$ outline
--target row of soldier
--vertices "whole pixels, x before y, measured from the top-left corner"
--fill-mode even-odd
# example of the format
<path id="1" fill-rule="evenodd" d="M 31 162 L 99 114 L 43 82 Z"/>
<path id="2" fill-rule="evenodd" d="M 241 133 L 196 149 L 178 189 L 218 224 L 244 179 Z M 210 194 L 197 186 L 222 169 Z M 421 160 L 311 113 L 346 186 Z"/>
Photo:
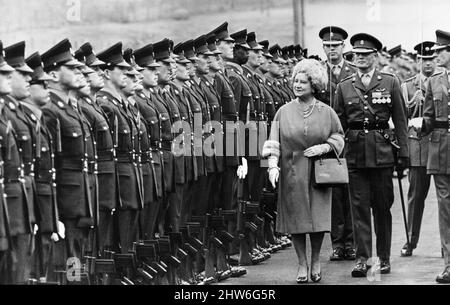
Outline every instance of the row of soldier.
<path id="1" fill-rule="evenodd" d="M 254 34 L 245 30 L 229 35 L 228 24 L 224 23 L 209 34 L 175 45 L 168 39 L 133 50 L 122 51 L 122 42 L 96 54 L 90 43 L 84 44 L 72 55 L 70 40 L 63 40 L 43 54 L 35 53 L 25 59 L 25 41 L 5 48 L 0 57 L 0 119 L 2 172 L 0 223 L 0 278 L 2 283 L 61 283 L 82 278 L 92 282 L 112 283 L 114 276 L 122 283 L 205 283 L 245 274 L 245 268 L 229 266 L 255 264 L 270 257 L 271 253 L 291 245 L 288 237 L 274 234 L 273 228 L 276 212 L 273 192 L 266 180 L 265 168 L 260 155 L 250 153 L 249 134 L 253 131 L 267 136 L 267 129 L 278 108 L 294 98 L 288 77 L 293 66 L 303 56 L 301 46 L 281 48 L 266 41 L 258 43 Z M 246 125 L 245 147 L 240 147 L 235 125 L 239 120 Z M 205 143 L 212 143 L 213 154 L 204 152 Z M 200 136 L 195 135 L 196 125 L 200 125 Z"/>

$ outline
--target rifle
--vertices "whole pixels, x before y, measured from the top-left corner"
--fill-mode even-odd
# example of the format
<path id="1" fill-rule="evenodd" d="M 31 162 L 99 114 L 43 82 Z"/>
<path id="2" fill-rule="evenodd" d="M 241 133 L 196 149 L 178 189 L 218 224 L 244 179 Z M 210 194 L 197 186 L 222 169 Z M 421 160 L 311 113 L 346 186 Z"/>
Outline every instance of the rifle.
<path id="1" fill-rule="evenodd" d="M 134 285 L 134 282 L 132 280 L 134 277 L 134 272 L 136 269 L 136 262 L 135 255 L 131 253 L 123 254 L 117 254 L 117 252 L 114 256 L 114 264 L 116 272 L 116 279 L 119 280 L 119 284 L 124 285 Z"/>

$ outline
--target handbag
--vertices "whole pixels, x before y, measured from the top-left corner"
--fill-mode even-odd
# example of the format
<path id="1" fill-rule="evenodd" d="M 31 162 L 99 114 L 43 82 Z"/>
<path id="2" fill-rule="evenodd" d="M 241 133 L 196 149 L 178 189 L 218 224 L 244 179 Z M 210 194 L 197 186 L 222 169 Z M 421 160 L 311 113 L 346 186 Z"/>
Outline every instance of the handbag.
<path id="1" fill-rule="evenodd" d="M 333 155 L 331 158 L 327 158 L 319 157 L 314 163 L 314 181 L 317 186 L 326 187 L 341 186 L 349 183 L 349 177 L 348 172 L 347 163 L 345 158 L 340 158 L 334 146 L 330 144 L 333 151 Z"/>

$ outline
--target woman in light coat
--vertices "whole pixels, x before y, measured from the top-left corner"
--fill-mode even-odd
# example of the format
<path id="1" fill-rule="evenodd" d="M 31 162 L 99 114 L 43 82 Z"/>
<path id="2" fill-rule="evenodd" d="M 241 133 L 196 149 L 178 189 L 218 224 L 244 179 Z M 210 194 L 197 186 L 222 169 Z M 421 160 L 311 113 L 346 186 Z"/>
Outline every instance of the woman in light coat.
<path id="1" fill-rule="evenodd" d="M 319 256 L 324 234 L 331 230 L 331 188 L 315 186 L 312 181 L 313 165 L 315 157 L 331 152 L 333 146 L 339 155 L 344 148 L 344 137 L 342 127 L 337 115 L 332 108 L 313 97 L 325 88 L 327 83 L 327 75 L 325 67 L 316 60 L 305 59 L 296 65 L 293 72 L 293 88 L 296 98 L 289 103 L 281 107 L 275 116 L 269 139 L 264 145 L 263 155 L 269 157 L 269 178 L 273 186 L 279 180 L 277 218 L 277 232 L 291 234 L 299 263 L 297 278 L 298 283 L 308 283 L 308 262 L 306 256 L 306 234 L 310 234 L 311 246 L 311 270 L 310 277 L 313 282 L 318 282 L 321 278 L 321 270 Z"/>

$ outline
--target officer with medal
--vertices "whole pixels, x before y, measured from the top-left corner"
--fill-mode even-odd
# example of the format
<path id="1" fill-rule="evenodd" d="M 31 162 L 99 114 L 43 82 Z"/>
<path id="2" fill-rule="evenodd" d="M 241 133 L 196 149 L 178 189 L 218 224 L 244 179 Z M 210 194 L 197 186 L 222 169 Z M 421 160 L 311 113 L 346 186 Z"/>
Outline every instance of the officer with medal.
<path id="1" fill-rule="evenodd" d="M 428 146 L 429 140 L 427 136 L 423 136 L 418 129 L 409 124 L 408 129 L 409 157 L 410 162 L 409 167 L 408 211 L 408 231 L 410 244 L 406 243 L 401 250 L 401 256 L 411 256 L 418 243 L 425 201 L 429 190 L 431 177 L 427 172 L 426 168 L 428 155 Z M 417 52 L 421 72 L 415 76 L 406 80 L 402 85 L 402 91 L 406 104 L 408 112 L 408 118 L 411 120 L 423 117 L 425 94 L 429 78 L 436 72 L 435 53 L 432 47 L 436 44 L 430 41 L 426 41 L 416 45 L 414 48 Z"/>
<path id="2" fill-rule="evenodd" d="M 330 257 L 330 261 L 351 260 L 355 260 L 355 255 L 353 233 L 353 228 L 347 186 L 333 187 L 332 196 L 332 215 L 331 236 L 333 251 Z M 329 79 L 326 91 L 320 94 L 321 100 L 329 104 L 333 102 L 336 86 L 344 79 L 356 72 L 354 68 L 349 65 L 343 58 L 343 50 L 345 46 L 344 40 L 349 36 L 344 29 L 334 26 L 328 26 L 321 29 L 318 36 L 322 39 L 324 52 L 327 57 L 326 66 Z"/>
<path id="3" fill-rule="evenodd" d="M 82 64 L 73 58 L 71 51 L 71 45 L 68 39 L 64 39 L 47 51 L 41 57 L 44 65 L 44 69 L 52 78 L 48 84 L 50 91 L 50 103 L 46 104 L 42 109 L 45 122 L 55 143 L 55 161 L 57 193 L 57 200 L 60 219 L 65 230 L 65 247 L 67 251 L 67 257 L 75 257 L 80 259 L 84 256 L 87 245 L 90 229 L 94 224 L 95 213 L 92 201 L 95 193 L 93 176 L 94 168 L 90 162 L 95 159 L 94 145 L 89 123 L 81 113 L 76 101 L 69 96 L 71 90 L 78 90 L 80 86 L 78 74 Z M 61 241 L 57 247 L 64 246 Z M 61 236 L 62 229 L 57 232 Z"/>
<path id="4" fill-rule="evenodd" d="M 349 180 L 350 199 L 353 218 L 353 228 L 356 252 L 356 264 L 351 273 L 353 277 L 365 277 L 370 266 L 368 261 L 372 254 L 371 209 L 373 213 L 376 233 L 376 253 L 380 261 L 380 273 L 385 274 L 391 272 L 390 257 L 392 226 L 392 216 L 390 210 L 394 200 L 393 185 L 393 170 L 396 165 L 399 173 L 408 165 L 407 124 L 405 104 L 398 79 L 394 75 L 377 71 L 376 66 L 378 52 L 382 47 L 382 43 L 376 38 L 364 32 L 353 36 L 350 41 L 355 54 L 358 71 L 338 84 L 334 106 L 346 133 L 346 146 L 344 152 L 344 156 L 347 160 L 350 182 Z M 396 144 L 394 140 L 394 134 L 389 128 L 388 120 L 392 118 L 395 128 Z"/>
<path id="5" fill-rule="evenodd" d="M 450 89 L 449 68 L 450 70 L 450 32 L 437 30 L 436 33 L 437 44 L 433 47 L 436 51 L 437 57 L 437 64 L 445 70 L 434 73 L 429 79 L 426 91 L 423 118 L 412 119 L 410 124 L 414 127 L 421 128 L 422 132 L 427 135 L 429 139 L 427 169 L 427 173 L 433 175 L 436 189 L 439 212 L 439 226 L 442 250 L 444 255 L 444 271 L 436 277 L 436 281 L 440 283 L 450 283 L 450 203 L 448 193 L 450 186 L 450 164 L 449 159 L 448 144 L 450 137 L 450 101 L 449 97 Z"/>

